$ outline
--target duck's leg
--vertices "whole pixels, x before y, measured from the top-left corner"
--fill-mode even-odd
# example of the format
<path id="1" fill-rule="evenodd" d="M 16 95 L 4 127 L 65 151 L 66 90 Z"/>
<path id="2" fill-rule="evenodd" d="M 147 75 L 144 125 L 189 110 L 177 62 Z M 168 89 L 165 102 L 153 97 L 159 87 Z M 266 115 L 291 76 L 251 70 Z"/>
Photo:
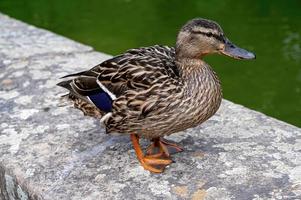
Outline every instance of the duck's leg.
<path id="1" fill-rule="evenodd" d="M 146 155 L 146 156 L 144 155 L 139 143 L 139 136 L 135 134 L 131 134 L 131 139 L 138 159 L 141 164 L 144 168 L 145 169 L 150 171 L 154 173 L 159 173 L 163 172 L 164 168 L 172 162 L 172 160 L 168 159 L 163 159 L 154 157 L 150 155 L 151 156 Z"/>
<path id="2" fill-rule="evenodd" d="M 147 149 L 147 155 L 150 155 L 158 157 L 170 157 L 170 154 L 177 153 L 183 151 L 183 148 L 178 145 L 167 140 L 162 138 L 155 138 L 154 140 L 153 138 L 153 142 Z M 160 151 L 156 154 L 153 153 L 157 151 Z"/>
<path id="3" fill-rule="evenodd" d="M 163 147 L 161 147 L 166 155 L 166 156 L 170 156 L 170 154 L 173 154 L 181 152 L 184 150 L 183 147 L 182 147 L 175 143 L 165 139 L 161 138 L 160 139 L 160 145 Z"/>
<path id="4" fill-rule="evenodd" d="M 160 157 L 162 154 L 162 149 L 160 148 L 159 139 L 160 138 L 156 138 L 151 140 L 153 142 L 147 147 L 146 154 L 149 155 L 156 156 Z"/>

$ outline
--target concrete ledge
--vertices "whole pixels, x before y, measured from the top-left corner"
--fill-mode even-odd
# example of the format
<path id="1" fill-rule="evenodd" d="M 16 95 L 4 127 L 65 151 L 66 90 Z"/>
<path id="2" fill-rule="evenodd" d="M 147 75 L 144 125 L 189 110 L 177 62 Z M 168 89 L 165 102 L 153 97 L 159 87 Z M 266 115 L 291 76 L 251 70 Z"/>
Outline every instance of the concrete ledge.
<path id="1" fill-rule="evenodd" d="M 155 175 L 143 170 L 138 163 L 128 137 L 116 137 L 105 135 L 97 120 L 84 116 L 81 112 L 60 102 L 59 98 L 65 91 L 55 86 L 60 76 L 94 66 L 110 56 L 93 51 L 91 48 L 54 34 L 28 25 L 0 14 L 0 110 L 1 114 L 0 131 L 0 199 L 43 199 L 47 200 L 62 199 L 180 199 L 301 199 L 301 129 L 224 100 L 220 109 L 216 115 L 199 127 L 171 136 L 170 139 L 175 140 L 185 147 L 185 151 L 174 156 L 175 161 L 163 174 Z M 148 142 L 144 141 L 144 147 Z"/>

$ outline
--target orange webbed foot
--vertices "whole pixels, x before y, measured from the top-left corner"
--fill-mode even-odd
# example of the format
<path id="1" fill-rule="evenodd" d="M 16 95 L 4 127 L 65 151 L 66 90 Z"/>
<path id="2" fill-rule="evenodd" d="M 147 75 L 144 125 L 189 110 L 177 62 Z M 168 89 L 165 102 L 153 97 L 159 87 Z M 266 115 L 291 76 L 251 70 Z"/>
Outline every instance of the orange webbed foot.
<path id="1" fill-rule="evenodd" d="M 144 155 L 139 143 L 139 136 L 135 134 L 131 134 L 131 138 L 136 154 L 139 161 L 144 168 L 145 169 L 150 171 L 154 173 L 162 173 L 167 165 L 171 164 L 172 162 L 172 160 L 164 157 L 162 156 L 163 154 L 161 153 L 149 155 Z"/>
<path id="2" fill-rule="evenodd" d="M 153 143 L 147 148 L 146 154 L 149 155 L 154 155 L 154 154 L 158 156 L 165 157 L 170 157 L 170 155 L 175 153 L 182 152 L 183 150 L 183 148 L 175 143 L 172 142 L 162 138 L 155 138 L 157 139 L 153 139 Z"/>

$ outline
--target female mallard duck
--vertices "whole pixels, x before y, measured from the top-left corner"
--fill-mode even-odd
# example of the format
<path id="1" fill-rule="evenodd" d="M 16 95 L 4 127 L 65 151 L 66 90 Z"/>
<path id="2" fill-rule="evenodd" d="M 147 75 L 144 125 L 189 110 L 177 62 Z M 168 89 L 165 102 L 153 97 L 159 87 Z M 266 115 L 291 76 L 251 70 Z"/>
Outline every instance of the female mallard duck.
<path id="1" fill-rule="evenodd" d="M 209 65 L 202 60 L 205 55 L 215 53 L 223 54 L 238 59 L 254 59 L 256 55 L 232 44 L 225 36 L 220 26 L 214 21 L 199 18 L 190 21 L 182 27 L 178 35 L 175 48 L 158 45 L 129 50 L 125 53 L 105 61 L 89 70 L 65 76 L 74 78 L 59 83 L 58 85 L 67 88 L 70 92 L 68 96 L 74 103 L 75 107 L 81 109 L 85 114 L 101 119 L 105 126 L 107 133 L 116 132 L 130 135 L 137 157 L 143 167 L 151 172 L 160 173 L 172 162 L 169 151 L 180 152 L 182 148 L 162 138 L 164 136 L 197 126 L 212 116 L 219 108 L 222 98 L 220 82 L 216 74 Z M 151 139 L 152 143 L 144 154 L 139 144 L 139 137 Z"/>

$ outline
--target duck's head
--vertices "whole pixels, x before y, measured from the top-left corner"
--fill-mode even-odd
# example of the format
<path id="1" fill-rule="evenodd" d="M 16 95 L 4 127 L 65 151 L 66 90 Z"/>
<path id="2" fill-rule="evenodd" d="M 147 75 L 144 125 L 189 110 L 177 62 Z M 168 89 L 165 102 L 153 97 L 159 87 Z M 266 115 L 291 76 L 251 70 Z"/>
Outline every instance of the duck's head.
<path id="1" fill-rule="evenodd" d="M 199 58 L 209 54 L 217 53 L 226 55 L 232 57 L 236 59 L 255 59 L 255 54 L 244 49 L 240 48 L 235 45 L 224 35 L 223 31 L 219 25 L 215 22 L 207 19 L 198 18 L 188 21 L 182 28 L 179 33 L 177 38 L 176 49 L 176 53 L 178 58 Z"/>

